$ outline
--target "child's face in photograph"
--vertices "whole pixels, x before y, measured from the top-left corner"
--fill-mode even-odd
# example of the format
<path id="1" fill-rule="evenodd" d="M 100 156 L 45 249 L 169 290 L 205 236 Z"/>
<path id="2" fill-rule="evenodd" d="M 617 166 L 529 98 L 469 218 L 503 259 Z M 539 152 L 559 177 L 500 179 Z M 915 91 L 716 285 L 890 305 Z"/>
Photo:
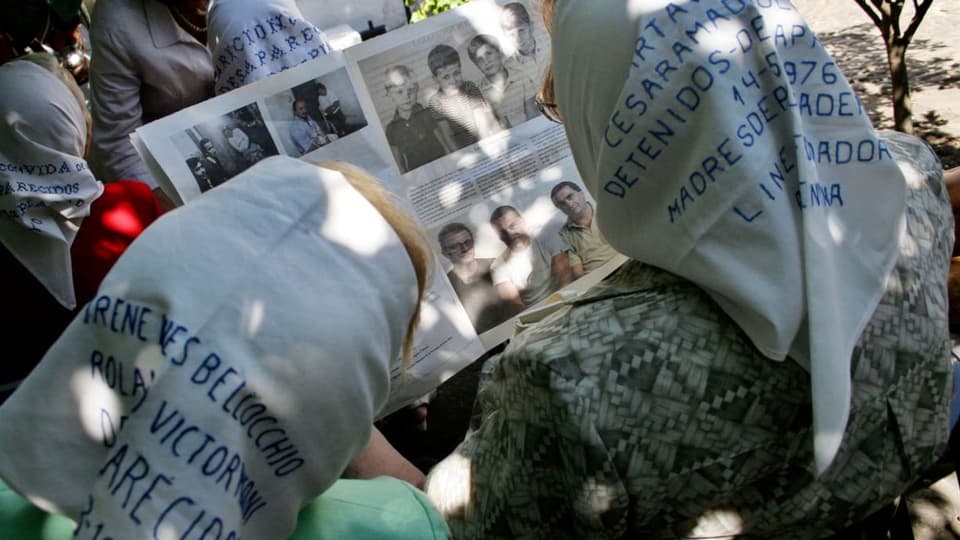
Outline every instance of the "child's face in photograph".
<path id="1" fill-rule="evenodd" d="M 502 55 L 499 49 L 490 45 L 483 45 L 476 49 L 475 56 L 476 64 L 478 68 L 486 77 L 490 77 L 501 71 L 503 67 Z"/>
<path id="2" fill-rule="evenodd" d="M 517 50 L 521 55 L 532 55 L 536 47 L 535 38 L 530 25 L 510 18 L 508 18 L 502 28 L 506 37 L 514 43 Z"/>
<path id="3" fill-rule="evenodd" d="M 417 101 L 418 85 L 411 80 L 397 73 L 392 73 L 389 80 L 390 85 L 387 89 L 387 93 L 397 108 L 403 110 L 408 110 L 413 108 Z"/>
<path id="4" fill-rule="evenodd" d="M 207 179 L 207 172 L 202 162 L 198 161 L 193 165 L 193 173 L 195 177 L 199 180 L 203 181 Z"/>
<path id="5" fill-rule="evenodd" d="M 438 69 L 434 77 L 440 89 L 444 94 L 451 95 L 459 92 L 459 88 L 462 83 L 462 76 L 460 64 L 452 64 L 454 65 L 445 66 Z"/>

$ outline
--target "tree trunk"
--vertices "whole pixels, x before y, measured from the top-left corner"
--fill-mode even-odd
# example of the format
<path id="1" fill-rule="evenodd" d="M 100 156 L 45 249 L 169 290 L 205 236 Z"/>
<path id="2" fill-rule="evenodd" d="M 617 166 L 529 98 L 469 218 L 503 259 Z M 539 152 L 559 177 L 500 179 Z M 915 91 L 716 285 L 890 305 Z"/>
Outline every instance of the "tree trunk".
<path id="1" fill-rule="evenodd" d="M 887 44 L 886 48 L 889 68 L 891 75 L 894 116 L 894 128 L 898 131 L 913 135 L 912 109 L 908 72 L 905 58 L 908 42 L 894 37 Z"/>

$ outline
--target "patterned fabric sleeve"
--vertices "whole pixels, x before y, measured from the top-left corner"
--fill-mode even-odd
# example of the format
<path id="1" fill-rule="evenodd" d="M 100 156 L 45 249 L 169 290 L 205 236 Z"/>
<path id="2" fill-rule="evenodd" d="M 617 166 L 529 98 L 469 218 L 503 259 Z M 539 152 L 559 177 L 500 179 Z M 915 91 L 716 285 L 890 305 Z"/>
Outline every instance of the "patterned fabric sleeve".
<path id="1" fill-rule="evenodd" d="M 485 385 L 476 399 L 483 416 L 480 427 L 455 452 L 432 471 L 425 490 L 447 519 L 453 538 L 617 538 L 625 532 L 628 500 L 626 491 L 608 458 L 607 451 L 590 419 L 577 414 L 582 405 L 575 381 L 553 371 L 548 363 L 531 360 L 523 347 L 515 347 L 516 355 L 505 354 L 493 371 L 491 384 Z M 514 341 L 523 341 L 528 336 L 522 335 Z"/>

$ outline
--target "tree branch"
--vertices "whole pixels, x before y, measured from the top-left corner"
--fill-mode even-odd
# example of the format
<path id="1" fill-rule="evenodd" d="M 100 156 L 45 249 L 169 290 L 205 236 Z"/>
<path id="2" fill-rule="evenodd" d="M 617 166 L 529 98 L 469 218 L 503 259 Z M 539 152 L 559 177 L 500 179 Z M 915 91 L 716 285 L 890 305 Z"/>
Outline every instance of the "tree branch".
<path id="1" fill-rule="evenodd" d="M 912 0 L 915 8 L 915 13 L 906 31 L 903 35 L 903 41 L 906 45 L 911 41 L 919 26 L 932 4 L 933 0 L 922 0 L 922 3 L 918 3 L 918 0 Z"/>
<path id="2" fill-rule="evenodd" d="M 880 17 L 874 10 L 871 6 L 867 4 L 867 0 L 854 0 L 862 9 L 868 16 L 875 25 L 883 32 L 883 25 L 882 21 Z M 873 0 L 874 4 L 879 0 Z"/>
<path id="3" fill-rule="evenodd" d="M 893 39 L 901 38 L 900 19 L 904 3 L 903 0 L 891 0 L 888 2 L 889 10 L 888 15 L 890 19 L 893 32 Z"/>

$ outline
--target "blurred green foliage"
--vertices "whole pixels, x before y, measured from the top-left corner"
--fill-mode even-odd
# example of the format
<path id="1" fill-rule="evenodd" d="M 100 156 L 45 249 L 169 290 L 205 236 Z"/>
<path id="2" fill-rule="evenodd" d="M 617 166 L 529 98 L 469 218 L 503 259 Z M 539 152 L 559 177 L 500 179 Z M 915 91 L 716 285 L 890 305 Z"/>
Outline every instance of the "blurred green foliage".
<path id="1" fill-rule="evenodd" d="M 464 4 L 470 0 L 423 0 L 419 3 L 419 7 L 411 12 L 410 22 L 414 23 Z M 412 9 L 417 6 L 418 0 L 404 0 L 406 6 Z"/>

